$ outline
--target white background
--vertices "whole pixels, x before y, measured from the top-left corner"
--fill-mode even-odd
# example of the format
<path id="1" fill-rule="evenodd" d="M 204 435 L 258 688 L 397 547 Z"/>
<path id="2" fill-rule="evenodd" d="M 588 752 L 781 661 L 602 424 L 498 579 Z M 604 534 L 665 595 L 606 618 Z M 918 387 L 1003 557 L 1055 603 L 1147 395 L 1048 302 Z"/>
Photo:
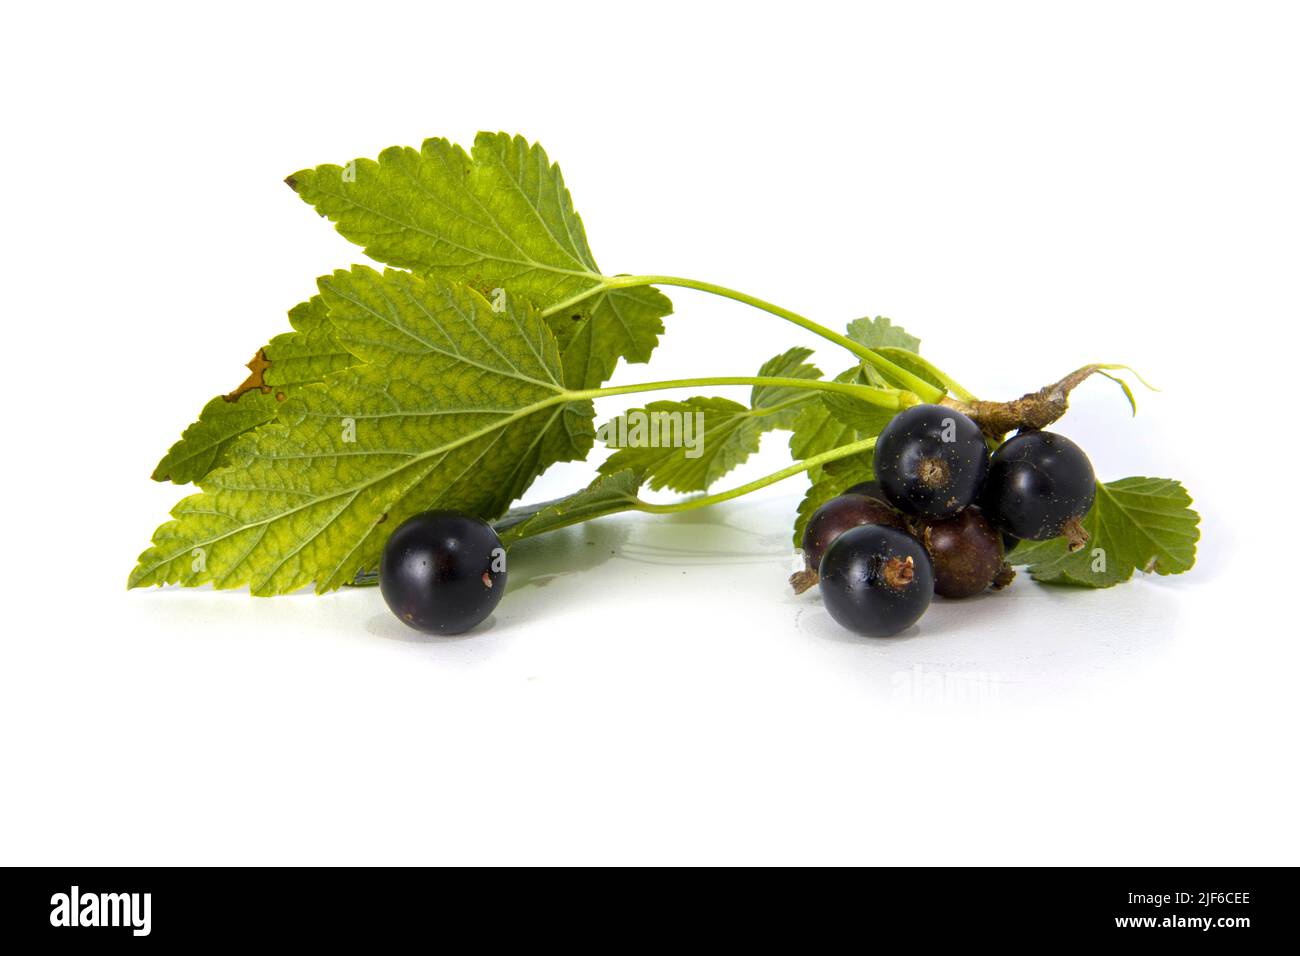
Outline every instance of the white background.
<path id="1" fill-rule="evenodd" d="M 1297 20 L 1285 4 L 826 4 L 312 4 L 20 6 L 6 13 L 0 68 L 4 251 L 3 626 L 0 666 L 0 862 L 55 864 L 228 863 L 1297 863 L 1295 708 L 1300 660 L 1294 614 L 1294 369 L 1300 251 Z M 983 396 L 1014 397 L 1090 360 L 1129 362 L 1163 390 L 1140 393 L 1136 419 L 1109 382 L 1084 385 L 1059 428 L 1086 447 L 1103 479 L 1154 474 L 1184 479 L 1205 519 L 1195 572 L 1094 593 L 1050 590 L 1021 579 L 1008 593 L 933 607 L 916 631 L 890 642 L 854 639 L 829 622 L 815 594 L 788 594 L 789 526 L 803 480 L 690 517 L 619 517 L 520 546 L 512 556 L 510 593 L 482 632 L 446 641 L 404 630 L 373 591 L 259 600 L 240 593 L 123 590 L 132 563 L 181 491 L 149 481 L 152 465 L 207 399 L 242 380 L 242 364 L 326 272 L 363 258 L 280 182 L 288 172 L 442 134 L 467 145 L 478 128 L 525 133 L 560 162 L 606 272 L 672 272 L 734 285 L 832 324 L 885 313 L 924 339 L 925 352 Z M 615 380 L 750 373 L 774 352 L 820 341 L 771 317 L 696 293 L 668 289 L 677 307 L 652 367 L 620 367 Z M 592 463 L 558 467 L 533 489 L 537 498 L 568 492 L 590 479 Z M 783 432 L 727 485 L 788 462 Z M 829 346 L 818 357 L 832 372 L 845 363 Z"/>

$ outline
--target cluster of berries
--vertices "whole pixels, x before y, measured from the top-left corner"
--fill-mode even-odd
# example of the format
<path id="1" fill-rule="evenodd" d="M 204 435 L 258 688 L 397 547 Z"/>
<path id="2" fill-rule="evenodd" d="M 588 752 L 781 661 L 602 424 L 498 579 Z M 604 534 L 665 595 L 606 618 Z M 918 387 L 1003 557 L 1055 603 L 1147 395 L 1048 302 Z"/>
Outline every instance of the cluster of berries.
<path id="1" fill-rule="evenodd" d="M 822 505 L 808 520 L 801 545 L 806 566 L 790 578 L 797 593 L 820 582 L 823 604 L 839 624 L 862 635 L 889 636 L 910 627 L 924 614 L 936 593 L 945 598 L 963 598 L 1009 585 L 1013 573 L 1004 556 L 1022 540 L 1046 540 L 1064 535 L 1072 551 L 1082 547 L 1088 537 L 1080 522 L 1094 503 L 1095 477 L 1090 461 L 1077 445 L 1057 433 L 1023 430 L 990 452 L 989 441 L 974 421 L 954 409 L 937 405 L 917 405 L 895 416 L 877 438 L 873 464 L 875 480 L 854 486 Z"/>

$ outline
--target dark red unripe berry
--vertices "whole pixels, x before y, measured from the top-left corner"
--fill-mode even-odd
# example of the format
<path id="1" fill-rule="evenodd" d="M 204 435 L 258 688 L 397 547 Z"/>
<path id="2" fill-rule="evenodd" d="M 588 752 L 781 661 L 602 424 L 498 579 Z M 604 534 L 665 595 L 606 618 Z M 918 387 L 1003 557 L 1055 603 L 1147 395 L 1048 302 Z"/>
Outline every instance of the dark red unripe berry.
<path id="1" fill-rule="evenodd" d="M 845 493 L 829 500 L 816 510 L 806 525 L 801 544 L 806 569 L 791 576 L 791 583 L 798 594 L 817 583 L 817 569 L 826 550 L 835 539 L 848 530 L 867 524 L 878 524 L 906 531 L 906 524 L 901 514 L 882 500 L 858 494 Z"/>
<path id="2" fill-rule="evenodd" d="M 943 597 L 958 599 L 977 595 L 992 586 L 1002 568 L 1004 553 L 1001 535 L 977 508 L 971 506 L 954 517 L 923 522 L 919 535 L 933 562 L 935 578 L 935 592 Z"/>

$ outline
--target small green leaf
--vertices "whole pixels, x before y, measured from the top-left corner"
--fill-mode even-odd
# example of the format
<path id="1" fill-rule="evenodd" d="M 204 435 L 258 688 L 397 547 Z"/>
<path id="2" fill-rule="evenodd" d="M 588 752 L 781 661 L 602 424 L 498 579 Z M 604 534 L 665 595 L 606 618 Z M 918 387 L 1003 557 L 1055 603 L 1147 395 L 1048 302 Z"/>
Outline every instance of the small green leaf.
<path id="1" fill-rule="evenodd" d="M 751 407 L 719 397 L 695 397 L 680 401 L 661 401 L 632 409 L 603 426 L 597 435 L 617 450 L 599 468 L 603 475 L 628 469 L 648 477 L 650 487 L 657 490 L 665 487 L 682 492 L 703 491 L 758 450 L 763 432 L 792 427 L 802 407 L 816 400 L 816 392 L 792 387 L 757 386 L 751 391 Z M 822 375 L 816 367 L 806 363 L 810 350 L 796 347 L 769 360 L 759 369 L 759 376 L 816 380 Z"/>
<path id="2" fill-rule="evenodd" d="M 427 139 L 420 150 L 396 146 L 383 151 L 377 160 L 357 159 L 345 166 L 325 165 L 295 173 L 286 180 L 302 198 L 335 223 L 338 231 L 379 261 L 452 282 L 467 282 L 491 299 L 496 289 L 526 299 L 543 311 L 561 350 L 565 384 L 572 388 L 594 388 L 609 379 L 619 358 L 632 362 L 647 362 L 663 330 L 662 318 L 672 312 L 669 300 L 654 288 L 606 288 L 607 279 L 596 264 L 558 165 L 552 164 L 541 146 L 503 133 L 479 133 L 470 154 L 445 139 Z M 568 308 L 560 305 L 586 295 Z"/>
<path id="3" fill-rule="evenodd" d="M 847 336 L 862 345 L 872 349 L 879 349 L 887 347 L 894 347 L 914 353 L 920 352 L 920 339 L 907 333 L 903 328 L 896 326 L 887 317 L 879 316 L 873 319 L 864 317 L 853 320 L 847 326 Z"/>
<path id="4" fill-rule="evenodd" d="M 750 406 L 753 410 L 766 412 L 766 429 L 778 429 L 791 427 L 803 402 L 816 401 L 818 393 L 812 390 L 803 390 L 787 387 L 755 386 L 751 392 Z M 770 359 L 758 371 L 760 377 L 793 378 L 817 380 L 823 376 L 817 367 L 805 361 L 813 354 L 811 349 L 796 347 Z"/>
<path id="5" fill-rule="evenodd" d="M 877 435 L 897 413 L 840 393 L 822 391 L 816 400 L 801 409 L 792 426 L 793 431 L 790 444 L 792 456 L 797 459 L 804 459 L 840 446 L 848 442 Z M 835 381 L 859 384 L 872 384 L 875 371 L 867 367 L 859 366 L 848 369 L 836 376 Z"/>
<path id="6" fill-rule="evenodd" d="M 764 430 L 762 418 L 755 418 L 753 410 L 739 403 L 719 397 L 696 396 L 682 401 L 663 400 L 629 410 L 601 427 L 596 436 L 617 450 L 599 467 L 602 475 L 629 469 L 645 473 L 652 489 L 669 488 L 680 492 L 702 491 L 758 450 L 760 436 Z"/>
<path id="7" fill-rule="evenodd" d="M 374 569 L 389 530 L 418 511 L 444 507 L 490 518 L 502 514 L 544 468 L 555 462 L 585 458 L 593 438 L 591 403 L 567 400 L 556 341 L 537 311 L 520 302 L 498 311 L 474 290 L 427 281 L 405 272 L 378 273 L 360 266 L 320 283 L 332 326 L 342 343 L 379 361 L 334 372 L 281 404 L 279 420 L 240 438 L 229 451 L 230 464 L 201 479 L 202 492 L 181 501 L 140 558 L 129 586 L 175 583 L 231 588 L 247 584 L 255 594 L 279 594 L 313 584 L 322 592 L 353 581 L 358 572 Z"/>
<path id="8" fill-rule="evenodd" d="M 817 400 L 809 403 L 801 409 L 793 427 L 790 443 L 792 458 L 803 460 L 878 433 L 893 415 L 888 411 L 857 403 L 851 412 L 845 414 L 839 403 L 825 401 L 835 393 L 822 393 Z M 834 461 L 809 470 L 810 486 L 799 506 L 794 526 L 793 539 L 796 547 L 800 546 L 805 525 L 812 514 L 823 503 L 854 484 L 873 479 L 872 455 L 864 454 Z M 870 381 L 870 370 L 856 367 L 846 370 L 836 377 L 835 381 L 854 381 L 866 383 Z M 861 432 L 854 426 L 855 422 L 863 426 Z"/>
<path id="9" fill-rule="evenodd" d="M 789 443 L 792 457 L 797 460 L 803 460 L 833 449 L 854 440 L 856 436 L 853 427 L 841 421 L 819 395 L 817 399 L 802 405 L 792 425 L 792 432 Z M 833 380 L 839 382 L 850 382 L 869 383 L 861 368 L 856 367 L 844 371 Z"/>
<path id="10" fill-rule="evenodd" d="M 1182 573 L 1190 569 L 1195 561 L 1199 516 L 1191 507 L 1192 500 L 1179 481 L 1157 478 L 1133 477 L 1099 485 L 1092 509 L 1082 522 L 1091 537 L 1083 549 L 1071 554 L 1063 537 L 1043 542 L 1024 542 L 1009 556 L 1015 565 L 1027 565 L 1032 578 L 1041 582 L 1104 588 L 1129 580 L 1135 570 L 1165 575 Z"/>
<path id="11" fill-rule="evenodd" d="M 852 396 L 833 392 L 825 392 L 820 397 L 830 415 L 842 424 L 852 430 L 856 437 L 864 438 L 879 434 L 897 412 L 863 401 Z"/>
<path id="12" fill-rule="evenodd" d="M 818 508 L 827 501 L 837 496 L 853 485 L 874 479 L 870 455 L 856 455 L 828 463 L 819 473 L 808 489 L 798 507 L 793 536 L 793 543 L 796 548 L 800 547 L 807 522 Z"/>
<path id="13" fill-rule="evenodd" d="M 356 359 L 337 342 L 329 323 L 322 300 L 317 296 L 289 311 L 289 319 L 294 331 L 275 336 L 248 365 L 252 373 L 236 392 L 212 399 L 157 465 L 152 476 L 154 480 L 184 484 L 197 481 L 214 468 L 226 463 L 226 452 L 239 436 L 275 419 L 280 405 L 303 385 L 319 382 L 329 373 L 353 364 Z"/>
<path id="14" fill-rule="evenodd" d="M 918 357 L 920 340 L 894 325 L 887 318 L 879 317 L 874 319 L 859 318 L 848 324 L 847 333 L 850 338 L 867 347 L 874 353 L 876 360 L 866 359 L 866 365 L 875 365 L 875 370 L 889 386 L 911 391 L 927 402 L 938 402 L 948 390 L 948 385 L 936 378 L 928 363 Z"/>
<path id="15" fill-rule="evenodd" d="M 635 509 L 641 502 L 637 493 L 642 484 L 642 477 L 630 469 L 598 477 L 584 489 L 565 497 L 533 505 L 514 508 L 493 524 L 507 546 L 519 540 L 610 514 Z"/>
<path id="16" fill-rule="evenodd" d="M 805 409 L 795 426 L 790 448 L 796 458 L 805 458 L 831 449 L 845 442 L 878 434 L 896 413 L 837 393 L 823 393 L 819 398 L 825 410 L 818 412 Z M 914 362 L 906 360 L 919 350 L 920 339 L 911 335 L 885 317 L 855 319 L 847 325 L 847 334 L 851 339 L 876 351 L 883 357 L 942 389 L 942 385 L 920 371 Z M 836 380 L 871 385 L 897 385 L 869 365 L 844 371 Z"/>

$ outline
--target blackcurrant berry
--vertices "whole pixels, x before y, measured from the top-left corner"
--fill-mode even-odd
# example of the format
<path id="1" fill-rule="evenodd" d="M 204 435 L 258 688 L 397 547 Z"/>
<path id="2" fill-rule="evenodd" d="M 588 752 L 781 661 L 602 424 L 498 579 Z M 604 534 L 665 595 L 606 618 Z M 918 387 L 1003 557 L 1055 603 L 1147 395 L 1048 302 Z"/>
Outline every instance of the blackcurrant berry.
<path id="1" fill-rule="evenodd" d="M 993 455 L 981 502 L 986 515 L 997 528 L 1020 539 L 1043 540 L 1065 535 L 1072 551 L 1080 549 L 1089 537 L 1080 522 L 1092 506 L 1095 494 L 1095 475 L 1087 456 L 1075 443 L 1058 434 L 1040 431 L 1024 431 L 1008 440 Z"/>
<path id="2" fill-rule="evenodd" d="M 504 594 L 507 578 L 504 547 L 492 526 L 477 518 L 452 512 L 436 511 L 417 515 L 402 523 L 390 536 L 382 552 L 379 577 L 381 593 L 393 613 L 407 625 L 427 633 L 448 635 L 466 632 L 490 615 Z"/>
<path id="3" fill-rule="evenodd" d="M 915 623 L 930 605 L 935 590 L 930 558 L 921 543 L 906 532 L 879 525 L 864 525 L 845 532 L 833 541 L 822 558 L 820 569 L 822 600 L 830 615 L 841 625 L 860 634 L 872 636 L 886 636 L 898 633 Z"/>
<path id="4" fill-rule="evenodd" d="M 954 517 L 923 522 L 919 535 L 933 562 L 936 594 L 948 598 L 965 598 L 981 593 L 992 585 L 1002 567 L 1004 555 L 1002 537 L 977 508 L 969 507 Z"/>
<path id="5" fill-rule="evenodd" d="M 906 513 L 929 518 L 951 517 L 975 500 L 988 472 L 989 456 L 985 439 L 978 426 L 968 417 L 950 408 L 934 405 L 918 405 L 899 413 L 887 424 L 878 437 L 874 454 L 874 473 L 889 502 Z"/>
<path id="6" fill-rule="evenodd" d="M 906 531 L 906 524 L 901 514 L 883 500 L 853 493 L 845 493 L 826 502 L 815 511 L 805 527 L 801 545 L 805 563 L 805 569 L 791 576 L 790 582 L 796 593 L 801 593 L 818 582 L 817 570 L 828 545 L 846 531 L 865 524 L 878 524 Z"/>

